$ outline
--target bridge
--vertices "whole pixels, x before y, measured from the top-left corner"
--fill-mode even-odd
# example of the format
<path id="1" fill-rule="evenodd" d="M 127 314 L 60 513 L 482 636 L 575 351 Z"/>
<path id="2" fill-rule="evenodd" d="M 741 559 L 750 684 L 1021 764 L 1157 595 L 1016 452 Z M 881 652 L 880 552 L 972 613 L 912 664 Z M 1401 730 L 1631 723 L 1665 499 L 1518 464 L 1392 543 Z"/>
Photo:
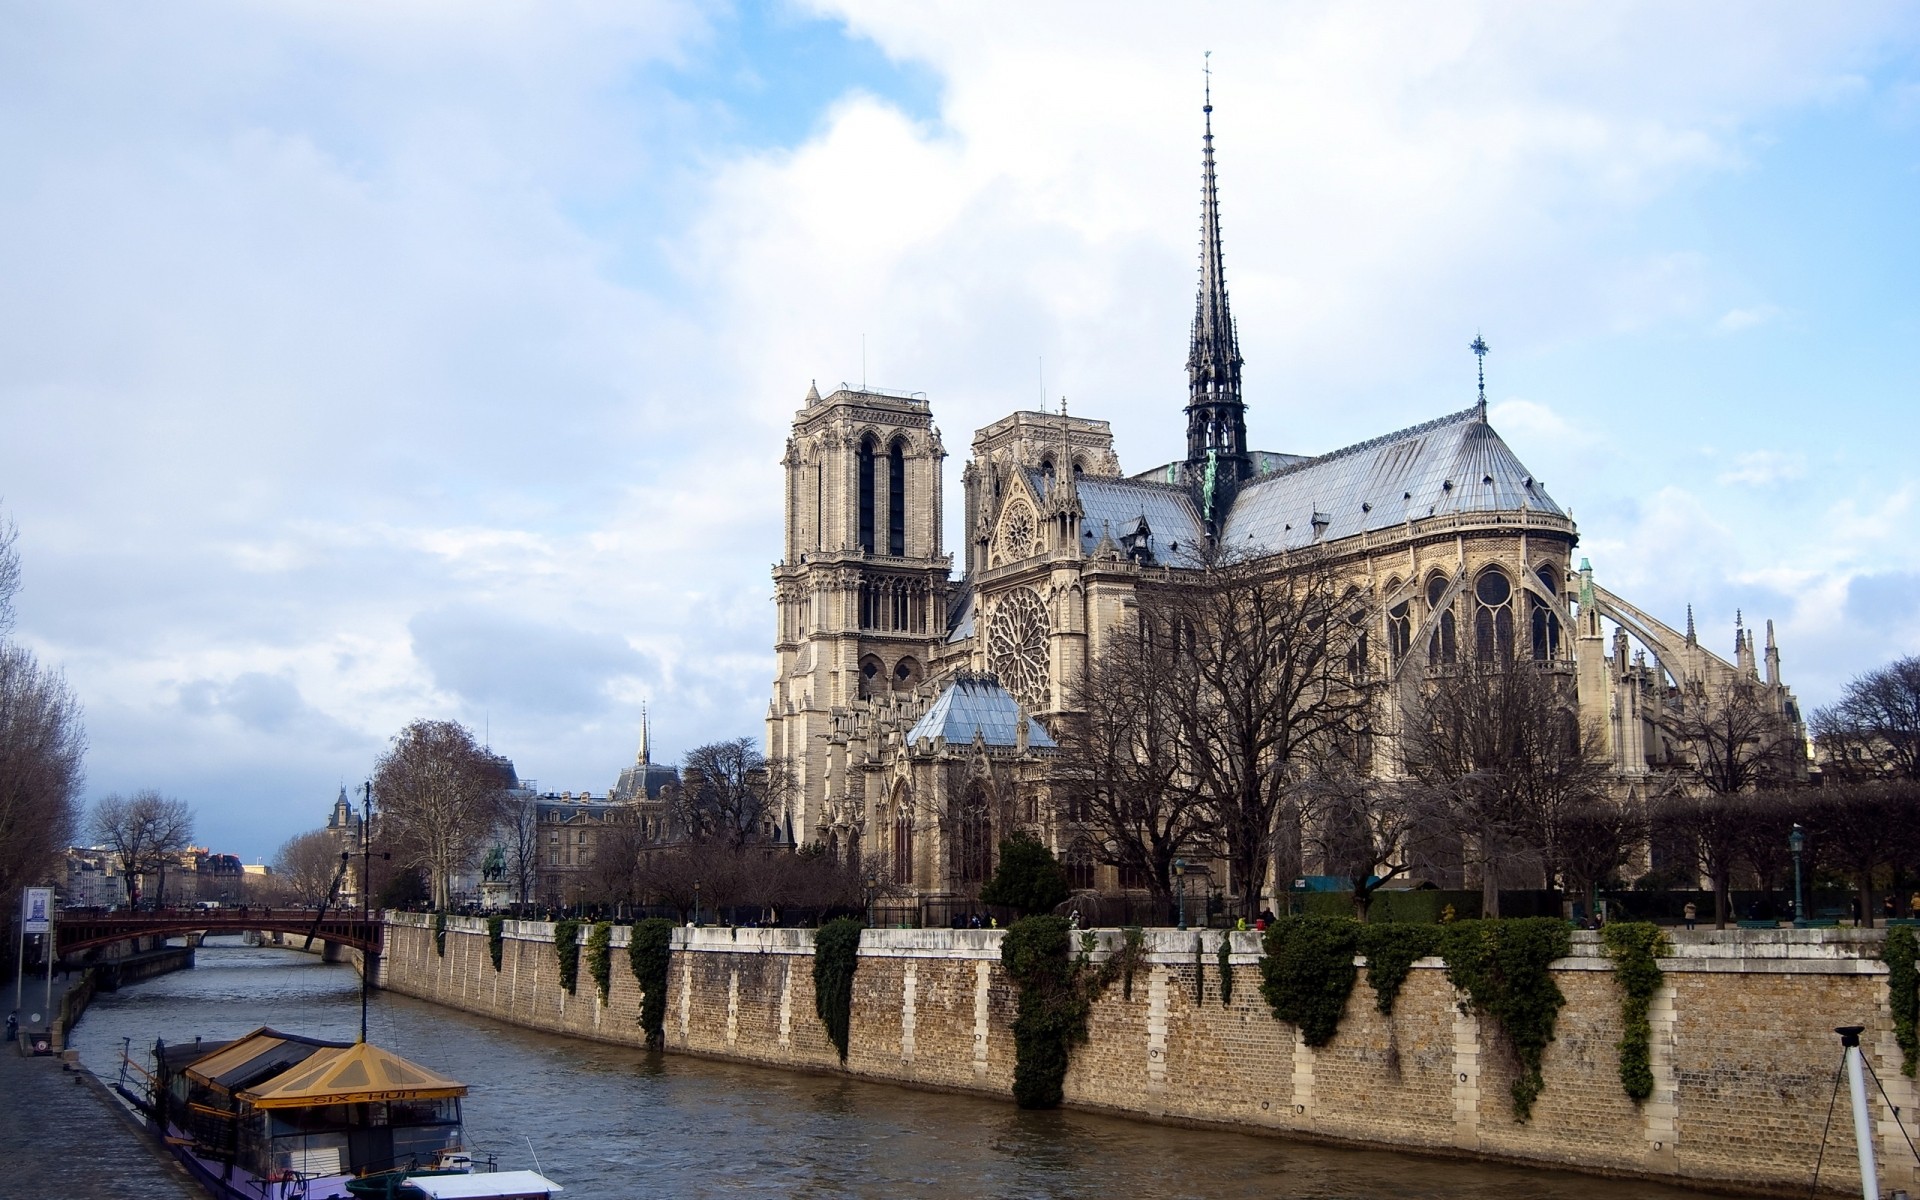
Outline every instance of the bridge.
<path id="1" fill-rule="evenodd" d="M 249 906 L 245 908 L 193 909 L 166 909 L 155 911 L 66 910 L 55 921 L 56 948 L 62 958 L 91 948 L 145 936 L 165 937 L 219 933 L 274 932 L 343 945 L 376 955 L 380 953 L 382 928 L 379 915 L 354 912 L 317 913 L 311 910 Z"/>

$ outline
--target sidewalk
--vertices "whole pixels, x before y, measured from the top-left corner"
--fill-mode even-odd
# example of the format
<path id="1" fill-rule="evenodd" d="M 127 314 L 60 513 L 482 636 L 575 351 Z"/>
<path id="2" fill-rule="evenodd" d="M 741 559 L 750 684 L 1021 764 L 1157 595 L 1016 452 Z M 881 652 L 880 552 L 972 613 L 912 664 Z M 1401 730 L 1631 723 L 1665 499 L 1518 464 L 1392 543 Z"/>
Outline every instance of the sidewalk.
<path id="1" fill-rule="evenodd" d="M 70 1071 L 58 1057 L 22 1058 L 15 1044 L 0 1043 L 0 1095 L 8 1098 L 0 1107 L 0 1161 L 7 1163 L 3 1194 L 25 1200 L 139 1197 L 146 1200 L 205 1200 L 182 1169 L 138 1128 L 134 1119 L 97 1080 L 76 1064 Z"/>

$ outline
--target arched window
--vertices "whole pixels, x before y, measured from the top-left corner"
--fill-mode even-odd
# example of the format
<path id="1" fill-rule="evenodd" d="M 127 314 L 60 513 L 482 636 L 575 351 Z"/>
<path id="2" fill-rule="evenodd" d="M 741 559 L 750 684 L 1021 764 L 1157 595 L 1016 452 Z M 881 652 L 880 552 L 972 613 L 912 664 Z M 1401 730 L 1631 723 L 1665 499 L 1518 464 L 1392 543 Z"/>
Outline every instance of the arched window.
<path id="1" fill-rule="evenodd" d="M 1387 627 L 1391 663 L 1398 664 L 1410 650 L 1412 629 L 1410 601 L 1403 601 L 1387 611 Z M 1385 593 L 1390 596 L 1398 592 L 1401 586 L 1399 580 L 1389 580 Z"/>
<path id="2" fill-rule="evenodd" d="M 881 689 L 882 685 L 879 678 L 883 667 L 879 658 L 870 654 L 862 657 L 859 664 L 860 673 L 859 694 L 862 698 L 869 697 Z"/>
<path id="3" fill-rule="evenodd" d="M 901 439 L 895 439 L 890 446 L 888 456 L 888 522 L 887 553 L 894 556 L 904 556 L 906 552 L 905 518 L 906 506 L 906 489 L 904 443 Z"/>
<path id="4" fill-rule="evenodd" d="M 896 795 L 892 833 L 893 846 L 892 865 L 894 882 L 901 885 L 911 885 L 913 881 L 913 858 L 914 848 L 912 818 L 908 795 L 903 787 Z"/>
<path id="5" fill-rule="evenodd" d="M 1040 467 L 1043 495 L 1050 494 L 1054 482 L 1055 470 L 1053 460 L 1049 457 L 1045 457 L 1041 460 Z"/>
<path id="6" fill-rule="evenodd" d="M 1450 665 L 1457 661 L 1457 637 L 1454 615 L 1450 606 L 1441 612 L 1429 643 L 1428 654 L 1430 666 Z M 1447 590 L 1448 582 L 1444 576 L 1436 573 L 1429 580 L 1426 591 L 1429 611 L 1438 609 Z"/>
<path id="7" fill-rule="evenodd" d="M 954 851 L 954 876 L 958 883 L 980 883 L 991 873 L 992 841 L 992 823 L 988 796 L 984 786 L 976 780 L 968 786 L 958 817 Z"/>
<path id="8" fill-rule="evenodd" d="M 922 670 L 917 660 L 911 656 L 904 656 L 896 663 L 893 673 L 893 686 L 895 690 L 909 691 L 918 685 L 922 677 Z"/>
<path id="9" fill-rule="evenodd" d="M 1513 652 L 1512 586 L 1506 575 L 1498 569 L 1489 569 L 1479 576 L 1474 585 L 1475 606 L 1474 625 L 1476 659 L 1482 662 L 1493 662 L 1511 657 Z"/>
<path id="10" fill-rule="evenodd" d="M 862 438 L 857 452 L 858 520 L 858 545 L 864 552 L 873 553 L 875 546 L 875 445 L 871 436 Z"/>
<path id="11" fill-rule="evenodd" d="M 1531 621 L 1531 643 L 1532 657 L 1538 661 L 1557 659 L 1560 654 L 1561 629 L 1557 616 L 1549 605 L 1537 596 L 1530 595 Z M 1541 584 L 1549 594 L 1558 596 L 1557 574 L 1551 566 L 1543 566 L 1536 572 Z"/>
<path id="12" fill-rule="evenodd" d="M 1369 665 L 1369 635 L 1367 615 L 1363 607 L 1354 607 L 1349 613 L 1347 618 L 1351 631 L 1351 640 L 1347 655 L 1348 676 L 1357 681 L 1366 675 Z M 1345 601 L 1352 602 L 1358 599 L 1358 592 L 1350 591 Z"/>
<path id="13" fill-rule="evenodd" d="M 1077 839 L 1068 849 L 1063 863 L 1069 888 L 1076 891 L 1089 891 L 1095 888 L 1095 865 L 1091 845 L 1084 839 Z"/>

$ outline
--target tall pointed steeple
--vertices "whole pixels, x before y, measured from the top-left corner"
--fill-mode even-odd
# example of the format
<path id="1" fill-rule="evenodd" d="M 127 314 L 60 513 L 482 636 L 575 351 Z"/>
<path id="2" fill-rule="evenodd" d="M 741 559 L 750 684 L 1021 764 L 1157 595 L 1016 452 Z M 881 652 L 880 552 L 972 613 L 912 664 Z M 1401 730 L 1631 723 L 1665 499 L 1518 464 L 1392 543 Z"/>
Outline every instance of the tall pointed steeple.
<path id="1" fill-rule="evenodd" d="M 1191 472 L 1203 470 L 1210 456 L 1229 480 L 1235 482 L 1250 476 L 1252 463 L 1247 451 L 1241 383 L 1242 362 L 1225 283 L 1211 116 L 1209 66 L 1203 108 L 1204 117 L 1200 272 L 1189 354 L 1188 461 Z"/>
<path id="2" fill-rule="evenodd" d="M 636 760 L 636 764 L 643 767 L 650 764 L 650 733 L 647 707 L 643 703 L 642 726 Z"/>

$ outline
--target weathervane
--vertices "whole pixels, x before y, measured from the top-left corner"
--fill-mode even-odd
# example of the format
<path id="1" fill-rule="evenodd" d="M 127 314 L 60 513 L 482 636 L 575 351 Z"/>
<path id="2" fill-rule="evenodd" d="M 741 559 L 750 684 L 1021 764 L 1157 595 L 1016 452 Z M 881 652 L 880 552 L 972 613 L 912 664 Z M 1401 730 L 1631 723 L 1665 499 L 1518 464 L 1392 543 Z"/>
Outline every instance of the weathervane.
<path id="1" fill-rule="evenodd" d="M 1485 418 L 1487 403 L 1485 391 L 1484 359 L 1490 348 L 1477 331 L 1476 337 L 1469 347 L 1476 355 L 1478 362 L 1478 402 L 1481 418 Z"/>

